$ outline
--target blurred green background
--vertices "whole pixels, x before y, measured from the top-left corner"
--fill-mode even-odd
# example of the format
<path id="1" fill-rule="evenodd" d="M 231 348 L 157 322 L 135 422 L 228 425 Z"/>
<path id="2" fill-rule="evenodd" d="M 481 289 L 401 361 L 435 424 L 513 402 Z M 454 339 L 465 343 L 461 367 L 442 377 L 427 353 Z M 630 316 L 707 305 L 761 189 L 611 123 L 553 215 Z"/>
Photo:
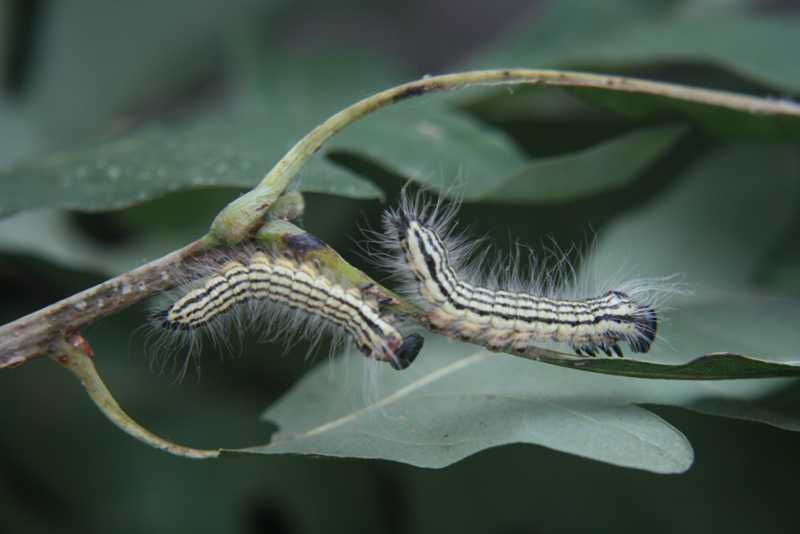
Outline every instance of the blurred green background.
<path id="1" fill-rule="evenodd" d="M 0 8 L 0 166 L 0 296 L 0 322 L 5 323 L 180 246 L 203 233 L 216 212 L 258 178 L 305 132 L 346 105 L 385 87 L 424 75 L 480 67 L 558 67 L 621 73 L 785 99 L 800 96 L 800 11 L 795 2 L 585 1 L 431 2 L 205 0 L 125 2 L 6 1 Z M 205 463 L 189 462 L 150 449 L 119 432 L 96 411 L 72 377 L 42 358 L 18 369 L 0 371 L 0 532 L 555 532 L 794 532 L 800 437 L 796 432 L 664 406 L 647 406 L 686 434 L 695 451 L 695 465 L 683 475 L 659 475 L 600 463 L 537 446 L 511 445 L 487 450 L 443 470 L 427 470 L 388 461 L 286 456 L 245 457 Z M 774 120 L 607 93 L 517 88 L 466 92 L 403 104 L 342 134 L 301 178 L 309 206 L 301 224 L 371 273 L 355 246 L 360 223 L 376 224 L 383 206 L 378 196 L 391 203 L 404 181 L 481 183 L 520 172 L 523 178 L 582 171 L 571 156 L 648 128 L 678 124 L 685 132 L 633 167 L 608 154 L 588 163 L 626 176 L 618 183 L 571 193 L 555 182 L 512 203 L 498 194 L 464 206 L 462 217 L 504 247 L 509 235 L 542 250 L 550 237 L 562 246 L 586 242 L 590 227 L 602 242 L 638 229 L 670 258 L 643 253 L 644 267 L 684 270 L 695 287 L 767 297 L 783 310 L 768 319 L 753 312 L 752 329 L 771 339 L 729 340 L 739 315 L 706 330 L 690 350 L 750 350 L 752 354 L 798 360 L 795 328 L 800 290 L 798 191 L 800 140 L 798 121 Z M 197 447 L 238 447 L 265 442 L 270 430 L 258 416 L 324 358 L 304 360 L 305 348 L 244 341 L 240 358 L 204 354 L 201 377 L 182 382 L 150 370 L 136 329 L 145 322 L 146 302 L 83 331 L 94 347 L 100 372 L 127 412 L 158 434 Z M 784 381 L 762 394 L 768 403 L 756 420 L 791 419 L 800 401 L 797 384 Z M 413 127 L 426 120 L 446 132 L 438 145 Z M 549 158 L 553 167 L 524 167 L 536 158 Z M 670 203 L 674 192 L 686 191 L 689 201 Z"/>

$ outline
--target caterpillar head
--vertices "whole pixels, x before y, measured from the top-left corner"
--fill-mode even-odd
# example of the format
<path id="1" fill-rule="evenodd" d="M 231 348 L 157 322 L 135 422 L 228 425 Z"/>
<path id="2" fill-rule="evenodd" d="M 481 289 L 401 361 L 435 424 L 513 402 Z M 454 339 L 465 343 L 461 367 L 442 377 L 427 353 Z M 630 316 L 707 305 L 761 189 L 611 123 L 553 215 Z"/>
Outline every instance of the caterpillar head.
<path id="1" fill-rule="evenodd" d="M 627 342 L 635 353 L 647 353 L 655 339 L 658 325 L 658 318 L 655 310 L 650 306 L 637 303 L 626 293 L 619 291 L 609 291 L 606 295 L 610 304 L 615 306 L 614 314 L 626 318 L 626 322 L 633 325 L 633 333 L 622 337 Z"/>
<path id="2" fill-rule="evenodd" d="M 634 317 L 634 327 L 636 331 L 636 336 L 628 340 L 632 350 L 639 353 L 644 353 L 648 352 L 656 336 L 658 325 L 658 320 L 656 312 L 652 307 L 644 305 L 638 305 Z"/>
<path id="3" fill-rule="evenodd" d="M 394 358 L 390 358 L 390 363 L 394 369 L 399 370 L 405 369 L 410 366 L 416 358 L 424 343 L 424 339 L 421 335 L 414 333 L 404 338 L 402 344 L 394 352 Z"/>

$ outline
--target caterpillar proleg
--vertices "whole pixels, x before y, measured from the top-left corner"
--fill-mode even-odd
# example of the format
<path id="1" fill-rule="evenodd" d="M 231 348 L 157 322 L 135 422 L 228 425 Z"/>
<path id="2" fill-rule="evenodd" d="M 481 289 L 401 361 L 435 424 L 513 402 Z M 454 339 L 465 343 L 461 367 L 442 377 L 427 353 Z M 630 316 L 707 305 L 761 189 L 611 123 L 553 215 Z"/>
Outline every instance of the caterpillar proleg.
<path id="1" fill-rule="evenodd" d="M 228 332 L 217 332 L 229 328 L 240 329 L 243 322 L 241 312 L 262 331 L 275 332 L 277 324 L 283 323 L 290 334 L 304 327 L 316 340 L 327 327 L 335 334 L 345 333 L 365 355 L 376 360 L 389 362 L 395 369 L 404 369 L 414 360 L 422 346 L 423 338 L 416 333 L 403 337 L 390 314 L 381 313 L 378 302 L 367 293 L 325 272 L 317 265 L 284 255 L 276 255 L 262 248 L 247 247 L 237 252 L 201 262 L 194 269 L 197 276 L 188 289 L 167 308 L 152 315 L 156 325 L 180 336 L 189 336 L 189 346 L 197 344 L 197 335 L 203 332 L 225 336 Z"/>
<path id="2" fill-rule="evenodd" d="M 533 273 L 540 278 L 527 284 L 519 281 L 517 275 L 499 276 L 498 271 L 511 272 L 507 264 L 495 270 L 495 274 L 481 274 L 478 267 L 470 266 L 476 248 L 466 236 L 456 234 L 454 218 L 459 204 L 429 200 L 424 192 L 410 197 L 404 189 L 400 207 L 385 212 L 382 242 L 388 252 L 378 257 L 379 261 L 396 272 L 404 283 L 400 291 L 422 308 L 431 327 L 463 340 L 480 344 L 497 351 L 509 350 L 523 354 L 536 342 L 554 342 L 569 345 L 578 356 L 595 356 L 601 353 L 623 357 L 621 343 L 626 343 L 634 353 L 647 353 L 656 337 L 659 323 L 657 308 L 670 288 L 656 280 L 634 280 L 592 295 L 581 295 L 573 288 L 558 287 L 548 273 Z"/>

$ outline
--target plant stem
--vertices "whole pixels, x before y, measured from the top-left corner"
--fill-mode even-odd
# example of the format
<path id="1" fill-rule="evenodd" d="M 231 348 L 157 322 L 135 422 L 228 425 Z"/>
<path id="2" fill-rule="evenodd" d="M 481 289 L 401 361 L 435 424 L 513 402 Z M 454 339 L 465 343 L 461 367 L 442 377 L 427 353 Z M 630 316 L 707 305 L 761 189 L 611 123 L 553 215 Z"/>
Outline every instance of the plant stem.
<path id="1" fill-rule="evenodd" d="M 473 86 L 524 84 L 552 86 L 589 87 L 607 90 L 654 95 L 726 108 L 754 114 L 800 116 L 800 106 L 790 101 L 760 98 L 719 91 L 625 77 L 568 71 L 531 69 L 500 69 L 494 70 L 473 71 L 429 77 L 397 86 L 366 98 L 332 116 L 300 140 L 269 172 L 255 188 L 232 202 L 218 214 L 211 226 L 210 234 L 223 243 L 234 244 L 251 235 L 263 216 L 304 166 L 328 140 L 344 128 L 368 114 L 395 103 L 430 93 L 447 91 Z"/>
<path id="2" fill-rule="evenodd" d="M 168 441 L 156 435 L 144 428 L 131 418 L 118 404 L 98 374 L 91 356 L 64 340 L 60 340 L 55 350 L 53 359 L 58 363 L 72 372 L 79 380 L 84 389 L 101 412 L 119 428 L 131 436 L 155 448 L 179 456 L 192 459 L 210 459 L 219 457 L 219 450 L 203 450 L 182 446 Z"/>
<path id="3" fill-rule="evenodd" d="M 146 264 L 0 327 L 0 368 L 20 365 L 33 358 L 51 352 L 51 345 L 69 334 L 104 317 L 117 312 L 159 291 L 174 286 L 173 274 L 176 268 L 189 258 L 210 246 L 207 240 L 201 239 L 163 257 Z"/>

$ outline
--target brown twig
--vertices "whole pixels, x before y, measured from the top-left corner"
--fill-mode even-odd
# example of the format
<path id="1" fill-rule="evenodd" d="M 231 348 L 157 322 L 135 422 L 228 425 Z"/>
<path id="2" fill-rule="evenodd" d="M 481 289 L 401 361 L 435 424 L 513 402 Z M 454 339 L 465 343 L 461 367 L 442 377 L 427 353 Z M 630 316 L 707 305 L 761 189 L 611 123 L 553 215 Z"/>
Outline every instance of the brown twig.
<path id="1" fill-rule="evenodd" d="M 59 343 L 67 335 L 106 316 L 113 314 L 159 291 L 174 285 L 171 272 L 187 259 L 207 248 L 207 241 L 198 240 L 172 253 L 51 305 L 0 327 L 0 368 L 20 365 L 33 358 L 52 352 L 52 343 Z"/>

